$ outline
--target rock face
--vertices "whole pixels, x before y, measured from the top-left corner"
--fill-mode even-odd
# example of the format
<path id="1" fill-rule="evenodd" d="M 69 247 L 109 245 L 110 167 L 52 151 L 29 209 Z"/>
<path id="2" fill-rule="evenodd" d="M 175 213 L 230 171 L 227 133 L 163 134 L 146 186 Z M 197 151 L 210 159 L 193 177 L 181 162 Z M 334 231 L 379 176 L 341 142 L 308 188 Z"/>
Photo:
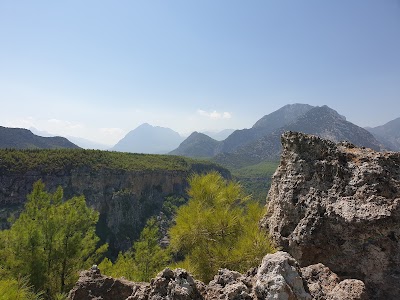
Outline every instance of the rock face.
<path id="1" fill-rule="evenodd" d="M 356 147 L 348 143 L 336 143 L 313 136 L 291 132 L 282 135 L 282 153 L 280 165 L 274 175 L 268 198 L 268 212 L 262 222 L 278 246 L 289 252 L 303 266 L 322 263 L 338 275 L 340 279 L 355 278 L 364 282 L 371 299 L 400 299 L 400 153 L 386 152 L 376 152 L 370 149 Z M 362 282 L 346 282 L 335 288 L 344 295 L 359 293 L 362 289 Z M 344 296 L 334 299 L 349 299 Z"/>
<path id="2" fill-rule="evenodd" d="M 171 270 L 167 268 L 162 271 L 149 283 L 135 283 L 120 279 L 115 279 L 102 275 L 95 265 L 91 270 L 82 272 L 76 285 L 69 293 L 69 300 L 95 299 L 114 300 L 219 300 L 259 300 L 263 299 L 290 300 L 309 300 L 314 299 L 323 300 L 327 299 L 334 300 L 366 300 L 365 289 L 363 282 L 349 279 L 340 282 L 338 276 L 321 264 L 301 270 L 295 259 L 285 252 L 278 252 L 273 254 L 269 254 L 264 257 L 260 266 L 254 268 L 243 274 L 225 269 L 220 269 L 218 273 L 208 285 L 196 280 L 186 271 L 182 269 Z"/>
<path id="3" fill-rule="evenodd" d="M 177 165 L 174 169 L 165 165 L 152 169 L 150 164 L 141 170 L 135 170 L 112 166 L 107 160 L 113 159 L 108 152 L 78 150 L 75 154 L 77 158 L 72 155 L 54 159 L 62 162 L 61 168 L 51 168 L 52 160 L 48 159 L 34 167 L 18 168 L 13 169 L 9 166 L 22 164 L 16 159 L 8 165 L 2 165 L 2 159 L 11 155 L 4 150 L 0 154 L 0 229 L 7 227 L 7 218 L 13 213 L 17 213 L 22 210 L 26 197 L 32 190 L 33 183 L 41 179 L 51 193 L 59 186 L 63 187 L 65 199 L 84 194 L 87 204 L 100 213 L 99 221 L 97 225 L 97 233 L 103 242 L 108 242 L 112 256 L 116 256 L 119 250 L 127 250 L 138 237 L 149 217 L 159 214 L 166 197 L 170 196 L 186 198 L 187 178 L 191 173 L 200 173 L 215 170 L 219 171 L 227 179 L 230 175 L 227 170 L 212 164 L 198 162 L 190 163 L 177 157 L 175 160 Z M 79 156 L 85 154 L 99 160 L 104 156 L 104 162 L 97 165 L 91 165 L 85 161 L 77 165 L 73 164 Z M 28 157 L 34 160 L 33 156 L 42 152 L 38 151 L 33 153 L 23 152 Z M 133 159 L 141 160 L 141 155 L 128 154 Z M 169 156 L 161 156 L 166 161 L 175 159 Z M 127 159 L 126 155 L 121 154 L 120 160 Z"/>

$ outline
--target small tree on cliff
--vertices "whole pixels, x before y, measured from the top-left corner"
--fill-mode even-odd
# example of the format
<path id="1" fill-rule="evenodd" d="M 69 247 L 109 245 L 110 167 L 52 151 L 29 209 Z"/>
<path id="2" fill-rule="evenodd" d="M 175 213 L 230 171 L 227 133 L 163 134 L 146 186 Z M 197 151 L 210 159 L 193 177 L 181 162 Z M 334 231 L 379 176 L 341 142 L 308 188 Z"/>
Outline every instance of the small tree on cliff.
<path id="1" fill-rule="evenodd" d="M 32 193 L 28 195 L 24 210 L 12 225 L 11 229 L 0 232 L 0 239 L 3 243 L 0 247 L 0 264 L 12 276 L 22 275 L 29 276 L 30 282 L 37 290 L 43 290 L 48 296 L 52 296 L 59 292 L 65 292 L 76 282 L 78 270 L 89 267 L 92 258 L 88 264 L 88 259 L 105 251 L 107 246 L 102 246 L 96 253 L 96 245 L 99 240 L 95 233 L 95 228 L 98 218 L 98 213 L 86 205 L 84 197 L 75 197 L 63 202 L 63 189 L 59 187 L 55 193 L 46 193 L 44 184 L 39 181 L 34 184 Z"/>
<path id="2" fill-rule="evenodd" d="M 188 193 L 190 197 L 188 204 L 180 207 L 177 212 L 176 219 L 176 225 L 170 229 L 171 247 L 174 252 L 183 255 L 185 258 L 182 264 L 202 280 L 207 281 L 213 278 L 219 268 L 228 268 L 239 271 L 245 271 L 252 266 L 257 266 L 264 255 L 274 251 L 268 236 L 258 228 L 258 223 L 265 210 L 258 204 L 252 201 L 250 197 L 245 195 L 241 187 L 238 183 L 226 181 L 219 173 L 213 172 L 206 175 L 194 175 L 189 179 L 190 187 Z"/>

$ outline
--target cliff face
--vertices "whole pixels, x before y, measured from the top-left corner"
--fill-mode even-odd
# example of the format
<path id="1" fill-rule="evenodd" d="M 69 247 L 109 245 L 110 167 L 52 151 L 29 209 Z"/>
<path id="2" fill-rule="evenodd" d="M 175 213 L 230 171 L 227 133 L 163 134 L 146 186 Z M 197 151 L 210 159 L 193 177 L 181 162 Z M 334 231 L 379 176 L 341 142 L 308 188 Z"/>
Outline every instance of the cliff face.
<path id="1" fill-rule="evenodd" d="M 288 131 L 282 137 L 283 150 L 280 165 L 273 177 L 271 188 L 268 195 L 268 213 L 262 221 L 277 244 L 292 255 L 302 267 L 322 262 L 341 278 L 357 278 L 364 282 L 372 299 L 400 299 L 400 153 L 386 152 L 377 152 L 367 148 L 358 148 L 348 143 L 336 143 L 313 136 Z"/>
<path id="2" fill-rule="evenodd" d="M 42 171 L 38 168 L 29 170 L 25 172 L 11 171 L 2 171 L 0 175 L 0 223 L 4 229 L 7 225 L 7 218 L 11 213 L 20 211 L 23 207 L 27 194 L 31 192 L 33 183 L 40 179 L 46 184 L 46 188 L 53 193 L 59 185 L 64 189 L 64 197 L 67 199 L 74 196 L 84 195 L 89 206 L 100 212 L 100 217 L 97 229 L 99 235 L 103 241 L 109 242 L 111 251 L 116 254 L 118 250 L 126 250 L 139 235 L 148 217 L 159 213 L 166 196 L 186 197 L 187 177 L 193 172 L 205 172 L 217 168 L 224 176 L 229 177 L 229 172 L 214 165 L 198 163 L 188 166 L 187 170 L 149 170 L 137 171 L 118 169 L 81 167 L 69 168 L 47 172 Z"/>

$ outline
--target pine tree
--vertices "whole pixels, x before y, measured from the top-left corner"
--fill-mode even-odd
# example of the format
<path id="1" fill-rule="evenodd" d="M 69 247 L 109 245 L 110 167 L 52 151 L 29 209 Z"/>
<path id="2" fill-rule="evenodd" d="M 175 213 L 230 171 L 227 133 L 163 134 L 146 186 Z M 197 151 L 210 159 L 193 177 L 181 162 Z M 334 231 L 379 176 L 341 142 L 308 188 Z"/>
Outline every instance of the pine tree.
<path id="1" fill-rule="evenodd" d="M 96 246 L 99 240 L 95 233 L 95 228 L 98 218 L 98 213 L 86 206 L 85 200 L 82 196 L 63 201 L 63 191 L 59 187 L 55 193 L 46 193 L 44 184 L 39 181 L 34 184 L 33 191 L 29 195 L 23 211 L 13 223 L 11 229 L 2 231 L 0 235 L 0 241 L 4 242 L 0 246 L 0 263 L 5 273 L 13 276 L 20 274 L 29 278 L 36 291 L 42 290 L 49 296 L 53 296 L 59 292 L 66 292 L 76 282 L 78 270 L 89 267 L 94 256 L 106 250 L 106 246 L 102 246 L 96 251 Z"/>
<path id="2" fill-rule="evenodd" d="M 264 255 L 274 250 L 267 235 L 259 230 L 258 221 L 264 212 L 260 206 L 252 201 L 250 197 L 244 194 L 240 184 L 230 181 L 226 181 L 217 171 L 204 175 L 194 175 L 189 179 L 190 187 L 188 192 L 190 197 L 188 204 L 180 207 L 177 212 L 175 225 L 169 230 L 172 251 L 185 257 L 184 266 L 204 281 L 210 280 L 220 267 L 245 272 L 249 267 L 257 265 Z"/>

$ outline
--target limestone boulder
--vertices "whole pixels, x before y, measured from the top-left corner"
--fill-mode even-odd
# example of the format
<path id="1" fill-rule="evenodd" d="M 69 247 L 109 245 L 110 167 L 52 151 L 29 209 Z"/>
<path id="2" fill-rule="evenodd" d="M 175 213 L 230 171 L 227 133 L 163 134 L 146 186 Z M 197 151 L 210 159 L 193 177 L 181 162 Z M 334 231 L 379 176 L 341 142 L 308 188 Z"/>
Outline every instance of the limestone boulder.
<path id="1" fill-rule="evenodd" d="M 294 132 L 287 132 L 282 135 L 282 146 L 283 150 L 280 164 L 274 176 L 268 196 L 268 211 L 262 223 L 277 245 L 292 255 L 302 267 L 321 263 L 337 274 L 340 280 L 351 278 L 363 281 L 370 297 L 374 299 L 400 299 L 400 153 L 390 152 L 377 152 L 367 148 L 358 148 L 346 142 L 336 144 L 318 137 Z"/>

